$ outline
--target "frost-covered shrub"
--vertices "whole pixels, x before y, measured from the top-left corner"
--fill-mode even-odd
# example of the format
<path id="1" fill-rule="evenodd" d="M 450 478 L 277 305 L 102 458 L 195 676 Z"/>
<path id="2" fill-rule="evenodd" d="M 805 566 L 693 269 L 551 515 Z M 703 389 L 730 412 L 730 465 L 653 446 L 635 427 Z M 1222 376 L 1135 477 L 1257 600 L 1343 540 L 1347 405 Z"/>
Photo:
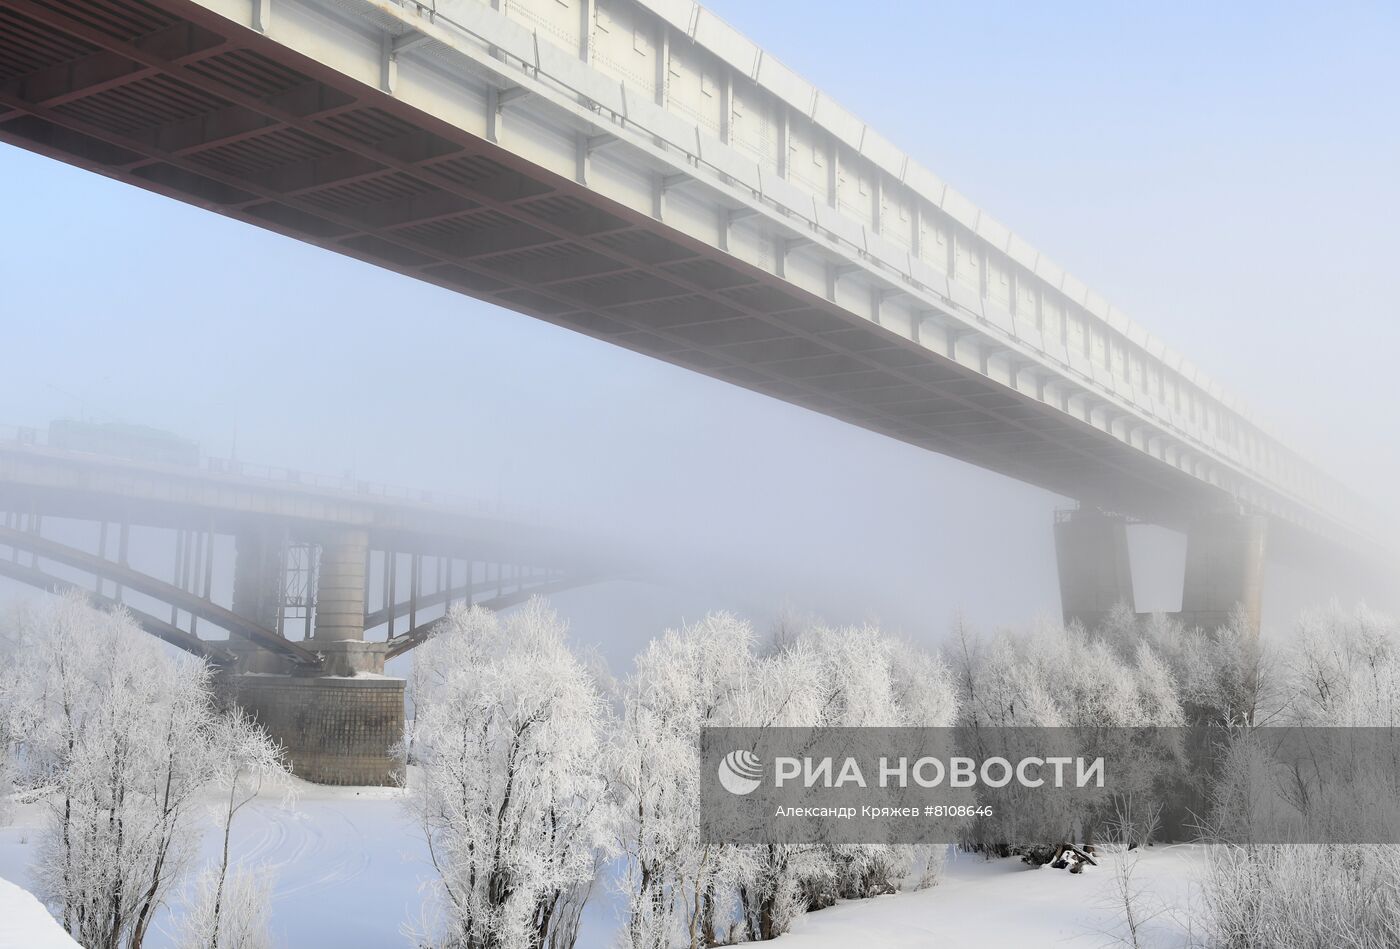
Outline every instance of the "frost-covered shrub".
<path id="1" fill-rule="evenodd" d="M 22 782 L 41 792 L 49 813 L 31 874 L 45 899 L 68 931 L 85 946 L 140 947 L 159 908 L 187 868 L 201 830 L 195 819 L 199 793 L 215 784 L 233 755 L 209 695 L 209 670 L 201 660 L 171 654 L 122 611 L 102 612 L 89 607 L 80 595 L 70 595 L 44 600 L 19 614 L 17 629 L 22 648 L 8 680 Z M 269 747 L 265 735 L 251 727 L 263 747 Z"/>
<path id="2" fill-rule="evenodd" d="M 868 625 L 859 627 L 831 628 L 818 626 L 804 632 L 788 648 L 791 655 L 809 665 L 818 715 L 813 724 L 819 727 L 911 727 L 948 728 L 956 722 L 957 699 L 949 670 L 941 659 L 885 634 L 877 627 Z M 826 847 L 827 872 L 804 883 L 809 910 L 832 904 L 838 898 L 859 899 L 891 892 L 910 884 L 930 885 L 937 879 L 947 845 L 906 845 L 864 844 Z"/>
<path id="3" fill-rule="evenodd" d="M 264 949 L 271 945 L 268 914 L 274 876 L 271 868 L 243 863 L 231 864 L 230 834 L 237 814 L 257 797 L 265 786 L 279 786 L 288 790 L 288 772 L 283 761 L 282 750 L 244 710 L 234 707 L 216 719 L 212 727 L 213 777 L 210 783 L 218 798 L 216 828 L 222 839 L 219 862 L 204 869 L 196 879 L 192 898 L 187 900 L 179 926 L 180 949 Z"/>
<path id="4" fill-rule="evenodd" d="M 781 845 L 745 847 L 701 845 L 698 806 L 700 729 L 709 726 L 845 727 L 952 724 L 957 708 L 949 674 L 940 660 L 898 642 L 872 626 L 835 629 L 818 626 L 791 627 L 775 642 L 761 650 L 749 623 L 722 612 L 658 638 L 637 658 L 635 671 L 624 686 L 622 723 L 612 756 L 620 848 L 627 859 L 622 884 L 629 903 L 624 933 L 629 947 L 702 946 L 773 938 L 786 931 L 798 914 L 845 897 L 874 895 L 907 885 L 931 885 L 940 875 L 946 847 Z"/>
<path id="5" fill-rule="evenodd" d="M 629 946 L 710 945 L 780 935 L 806 906 L 805 882 L 830 877 L 832 870 L 824 852 L 816 847 L 734 847 L 701 844 L 699 821 L 699 740 L 702 727 L 816 725 L 818 717 L 817 652 L 791 643 L 759 656 L 751 625 L 729 614 L 717 613 L 654 640 L 637 659 L 635 672 L 624 687 L 622 724 L 613 754 L 620 847 L 626 858 L 623 885 L 630 903 L 625 933 Z"/>
<path id="6" fill-rule="evenodd" d="M 1275 676 L 1276 652 L 1249 625 L 1248 615 L 1237 609 L 1227 624 L 1217 628 L 1186 627 L 1175 617 L 1160 613 L 1140 617 L 1121 603 L 1093 633 L 1095 637 L 1108 644 L 1120 658 L 1131 659 L 1142 644 L 1147 644 L 1163 662 L 1171 677 L 1172 687 L 1187 724 L 1235 727 L 1266 720 L 1277 713 L 1286 700 L 1279 692 Z"/>
<path id="7" fill-rule="evenodd" d="M 269 908 L 274 877 L 266 871 L 241 865 L 221 869 L 211 867 L 201 872 L 194 881 L 193 893 L 181 922 L 178 938 L 179 949 L 271 949 L 273 944 L 269 929 Z"/>
<path id="8" fill-rule="evenodd" d="M 18 618 L 8 612 L 0 617 L 0 827 L 6 826 L 13 818 L 13 796 L 15 792 L 18 767 L 18 741 L 22 707 L 20 703 Z"/>
<path id="9" fill-rule="evenodd" d="M 1300 725 L 1389 727 L 1400 724 L 1400 623 L 1362 606 L 1348 612 L 1335 605 L 1329 610 L 1307 613 L 1299 621 L 1299 642 L 1285 671 L 1293 722 Z"/>
<path id="10" fill-rule="evenodd" d="M 1340 945 L 1360 949 L 1389 949 L 1400 944 L 1400 848 L 1393 846 L 1340 846 L 1306 845 L 1240 847 L 1220 845 L 1209 848 L 1203 890 L 1208 908 L 1212 949 L 1334 949 Z"/>
<path id="11" fill-rule="evenodd" d="M 956 718 L 957 702 L 949 671 L 940 659 L 894 638 L 873 625 L 833 628 L 817 625 L 795 634 L 769 662 L 775 679 L 800 686 L 800 692 L 786 692 L 780 724 L 827 728 L 923 726 L 938 728 L 951 726 Z M 820 909 L 840 898 L 861 898 L 888 893 L 908 885 L 929 885 L 937 879 L 947 846 L 863 845 L 758 848 L 758 875 L 751 889 L 766 897 L 788 901 L 804 910 Z M 786 930 L 787 920 L 782 912 L 770 926 L 770 906 L 746 893 L 750 939 L 771 938 Z"/>
<path id="12" fill-rule="evenodd" d="M 0 672 L 0 827 L 8 826 L 13 816 L 13 798 L 16 788 L 17 753 L 15 728 L 10 696 L 6 693 L 12 686 L 6 674 Z M 1 652 L 0 663 L 6 663 L 5 669 L 14 668 Z"/>
<path id="13" fill-rule="evenodd" d="M 1185 723 L 1177 682 L 1168 662 L 1148 640 L 1101 632 L 1043 623 L 1024 636 L 1003 633 L 983 642 L 963 633 L 954 652 L 961 697 L 960 748 L 977 758 L 1000 756 L 1012 761 L 1047 754 L 1046 741 L 1055 742 L 1054 754 L 1114 759 L 1116 779 L 1114 795 L 1093 787 L 1048 794 L 1013 783 L 999 793 L 996 815 L 973 822 L 965 841 L 975 849 L 1002 854 L 1043 848 L 1070 839 L 1092 839 L 1096 826 L 1110 813 L 1151 813 L 1165 782 L 1182 766 L 1179 736 L 1171 730 Z"/>
<path id="14" fill-rule="evenodd" d="M 413 742 L 420 776 L 409 803 L 426 836 L 439 877 L 436 883 L 436 926 L 423 936 L 431 943 L 467 949 L 562 949 L 573 944 L 581 911 L 596 872 L 606 829 L 605 779 L 602 768 L 606 710 L 594 677 L 565 644 L 565 624 L 538 598 L 504 619 L 479 608 L 453 610 L 439 625 L 416 659 L 426 671 L 415 684 Z"/>
<path id="15" fill-rule="evenodd" d="M 1276 762 L 1277 729 L 1266 727 L 1233 729 L 1213 793 L 1212 827 L 1223 836 L 1246 843 L 1212 846 L 1203 887 L 1210 911 L 1215 946 L 1221 949 L 1319 949 L 1336 946 L 1378 949 L 1400 945 L 1400 845 L 1249 844 L 1251 840 L 1278 840 L 1282 830 L 1301 829 L 1312 840 L 1325 833 L 1346 834 L 1348 840 L 1389 839 L 1400 822 L 1400 778 L 1393 753 L 1344 756 L 1339 766 L 1298 771 Z M 1363 608 L 1347 611 L 1334 607 L 1302 617 L 1297 644 L 1280 664 L 1279 687 L 1286 700 L 1276 724 L 1317 728 L 1393 728 L 1400 704 L 1400 624 Z M 1302 733 L 1300 740 L 1378 742 L 1383 731 Z"/>
<path id="16" fill-rule="evenodd" d="M 623 935 L 630 947 L 662 947 L 675 944 L 710 945 L 727 936 L 736 917 L 739 887 L 750 875 L 750 860 L 735 848 L 699 845 L 699 736 L 703 727 L 751 723 L 761 685 L 752 626 L 728 613 L 715 613 L 694 624 L 666 632 L 636 658 L 634 672 L 624 685 L 622 719 L 610 756 L 616 807 L 618 844 L 625 861 L 620 884 L 629 903 Z"/>

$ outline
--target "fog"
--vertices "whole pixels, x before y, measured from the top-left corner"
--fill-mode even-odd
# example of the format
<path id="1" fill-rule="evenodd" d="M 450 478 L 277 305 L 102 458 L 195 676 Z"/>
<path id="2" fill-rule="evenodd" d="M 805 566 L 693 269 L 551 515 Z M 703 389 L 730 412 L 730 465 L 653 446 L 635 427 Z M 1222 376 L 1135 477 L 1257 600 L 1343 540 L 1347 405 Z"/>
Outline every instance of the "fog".
<path id="1" fill-rule="evenodd" d="M 650 580 L 606 583 L 556 598 L 581 643 L 596 645 L 616 673 L 659 630 L 718 607 L 739 610 L 764 625 L 790 610 L 842 623 L 874 619 L 917 640 L 938 641 L 958 616 L 985 628 L 1059 613 L 1050 524 L 1063 498 L 848 425 L 9 147 L 0 148 L 0 308 L 7 369 L 0 377 L 0 424 L 40 426 L 61 416 L 152 425 L 198 440 L 207 454 L 477 497 L 620 538 L 656 565 Z M 1395 12 L 1361 6 L 1274 18 L 1266 5 L 1227 11 L 1213 5 L 1124 13 L 1111 4 L 1067 27 L 1050 8 L 995 17 L 922 3 L 896 4 L 882 15 L 813 19 L 805 2 L 720 0 L 714 8 L 1255 406 L 1284 436 L 1395 515 L 1400 468 L 1392 361 L 1400 343 L 1392 223 L 1400 214 L 1400 127 L 1385 89 L 1396 89 Z M 1175 608 L 1179 597 L 1181 538 L 1145 528 L 1135 532 L 1139 608 Z M 1329 593 L 1275 578 L 1265 593 L 1266 625 Z"/>

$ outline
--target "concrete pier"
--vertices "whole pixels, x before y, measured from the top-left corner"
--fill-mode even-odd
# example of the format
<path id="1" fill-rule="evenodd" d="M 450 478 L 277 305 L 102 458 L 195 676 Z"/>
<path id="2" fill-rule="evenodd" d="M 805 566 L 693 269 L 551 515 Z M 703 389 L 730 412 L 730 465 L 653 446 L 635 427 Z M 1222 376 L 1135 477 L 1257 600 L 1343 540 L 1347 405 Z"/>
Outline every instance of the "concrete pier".
<path id="1" fill-rule="evenodd" d="M 404 730 L 404 679 L 366 676 L 351 677 L 233 674 L 222 681 L 229 697 L 251 713 L 283 747 L 290 767 L 298 777 L 320 784 L 393 786 L 401 783 L 405 765 L 399 749 Z"/>
<path id="2" fill-rule="evenodd" d="M 1223 514 L 1199 519 L 1188 531 L 1182 610 L 1178 617 L 1188 625 L 1211 629 L 1229 624 L 1236 608 L 1243 608 L 1249 628 L 1256 636 L 1260 629 L 1267 528 L 1266 518 L 1257 515 Z"/>
<path id="3" fill-rule="evenodd" d="M 338 529 L 326 532 L 321 544 L 316 587 L 316 604 L 314 638 L 317 648 L 327 643 L 362 640 L 365 610 L 365 575 L 368 540 L 366 531 L 359 529 Z"/>
<path id="4" fill-rule="evenodd" d="M 1189 525 L 1181 610 L 1173 615 L 1187 626 L 1212 630 L 1230 623 L 1236 610 L 1243 608 L 1250 631 L 1259 634 L 1266 549 L 1266 520 L 1263 516 L 1221 512 L 1199 516 Z M 1059 512 L 1055 526 L 1055 544 L 1064 623 L 1079 622 L 1091 629 L 1099 625 L 1117 604 L 1135 608 L 1126 517 L 1090 509 Z"/>
<path id="5" fill-rule="evenodd" d="M 364 640 L 366 569 L 368 542 L 367 532 L 361 529 L 339 529 L 327 534 L 322 541 L 316 585 L 314 634 L 310 647 L 323 656 L 327 676 L 347 676 L 359 673 L 382 674 L 387 646 L 385 642 L 368 642 Z"/>
<path id="6" fill-rule="evenodd" d="M 279 558 L 280 548 L 266 525 L 248 525 L 235 534 L 232 604 L 232 611 L 269 630 L 277 630 L 278 606 L 283 580 L 283 566 Z M 276 673 L 287 671 L 288 662 L 238 634 L 230 633 L 228 648 L 238 656 L 238 670 L 245 672 Z"/>
<path id="7" fill-rule="evenodd" d="M 228 698 L 247 709 L 283 747 L 291 770 L 304 780 L 334 785 L 395 785 L 403 778 L 403 761 L 398 749 L 404 730 L 404 680 L 383 676 L 386 642 L 364 642 L 366 531 L 352 528 L 331 530 L 322 535 L 316 572 L 314 634 L 303 644 L 323 658 L 317 675 L 307 675 L 282 658 L 243 639 L 231 644 L 239 656 L 238 668 L 221 681 Z M 270 530 L 251 527 L 238 535 L 234 591 L 234 609 L 268 629 L 275 629 L 284 568 Z"/>
<path id="8" fill-rule="evenodd" d="M 1132 609 L 1134 601 L 1125 518 L 1091 509 L 1058 513 L 1055 528 L 1055 542 L 1063 618 L 1067 625 L 1076 621 L 1091 629 L 1097 627 L 1114 607 L 1123 603 Z"/>

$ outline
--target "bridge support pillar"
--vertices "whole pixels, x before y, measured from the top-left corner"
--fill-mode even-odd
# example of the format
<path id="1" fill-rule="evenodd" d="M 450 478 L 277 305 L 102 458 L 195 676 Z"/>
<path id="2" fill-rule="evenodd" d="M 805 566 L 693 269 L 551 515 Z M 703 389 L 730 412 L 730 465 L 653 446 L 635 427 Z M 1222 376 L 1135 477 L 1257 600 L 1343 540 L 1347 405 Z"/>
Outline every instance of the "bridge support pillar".
<path id="1" fill-rule="evenodd" d="M 224 680 L 229 697 L 251 713 L 276 741 L 282 745 L 290 769 L 302 779 L 321 784 L 394 786 L 402 783 L 405 762 L 396 750 L 404 735 L 404 679 L 382 677 L 266 675 L 234 674 Z"/>
<path id="2" fill-rule="evenodd" d="M 1063 618 L 1067 625 L 1076 621 L 1091 629 L 1099 625 L 1116 605 L 1124 603 L 1131 609 L 1134 603 L 1125 518 L 1091 509 L 1058 513 L 1055 528 L 1055 543 Z"/>
<path id="3" fill-rule="evenodd" d="M 336 785 L 395 785 L 401 782 L 405 765 L 397 750 L 404 731 L 404 680 L 382 676 L 387 643 L 364 641 L 365 571 L 368 537 L 363 529 L 343 529 L 322 535 L 314 595 L 314 633 L 303 645 L 322 656 L 322 666 L 312 674 L 290 670 L 276 656 L 246 644 L 250 651 L 239 672 L 226 677 L 225 686 L 233 700 L 250 712 L 283 748 L 291 771 L 307 781 Z M 240 536 L 235 583 L 235 608 L 269 628 L 276 627 L 277 605 L 283 579 L 272 536 L 251 532 Z"/>
<path id="4" fill-rule="evenodd" d="M 231 610 L 269 630 L 277 630 L 279 601 L 283 579 L 278 545 L 270 530 L 262 525 L 244 527 L 235 536 L 234 568 Z M 284 659 L 238 635 L 231 633 L 228 646 L 238 657 L 238 666 L 243 672 L 278 673 L 287 671 Z"/>
<path id="5" fill-rule="evenodd" d="M 1188 626 L 1198 626 L 1210 630 L 1227 625 L 1236 609 L 1242 607 L 1250 631 L 1257 635 L 1260 629 L 1267 521 L 1262 515 L 1225 514 L 1200 519 L 1188 529 L 1182 610 L 1178 617 Z"/>
<path id="6" fill-rule="evenodd" d="M 316 584 L 314 638 L 318 647 L 329 642 L 363 640 L 365 608 L 365 576 L 368 541 L 367 532 L 359 529 L 343 529 L 328 533 L 322 541 Z"/>
<path id="7" fill-rule="evenodd" d="M 314 637 L 310 646 L 324 657 L 327 675 L 342 676 L 364 673 L 383 674 L 387 643 L 364 641 L 366 570 L 368 535 L 363 529 L 343 529 L 327 535 L 322 544 L 316 585 Z"/>

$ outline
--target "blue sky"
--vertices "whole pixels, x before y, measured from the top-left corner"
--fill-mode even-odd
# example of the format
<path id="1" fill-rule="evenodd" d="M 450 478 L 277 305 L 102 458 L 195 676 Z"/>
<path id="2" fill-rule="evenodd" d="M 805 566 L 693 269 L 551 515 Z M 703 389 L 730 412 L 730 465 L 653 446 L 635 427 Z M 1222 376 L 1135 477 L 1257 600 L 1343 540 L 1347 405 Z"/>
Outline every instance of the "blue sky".
<path id="1" fill-rule="evenodd" d="M 587 636 L 604 643 L 718 604 L 760 612 L 792 607 L 846 620 L 877 617 L 920 637 L 940 634 L 959 610 L 978 623 L 1018 622 L 1057 607 L 1049 522 L 1057 500 L 1031 488 L 518 316 L 3 146 L 0 150 L 0 311 L 8 359 L 0 384 L 0 424 L 38 424 L 65 414 L 148 423 L 198 437 L 209 451 L 260 461 L 571 510 L 652 537 L 684 537 L 716 571 L 683 593 L 655 589 L 572 603 Z M 1400 462 L 1393 363 L 1400 348 L 1400 294 L 1395 285 L 1400 209 L 1400 6 L 1389 4 L 864 3 L 717 0 L 711 7 L 1259 408 L 1284 434 L 1393 509 Z M 633 608 L 624 634 L 610 616 L 620 599 Z"/>

